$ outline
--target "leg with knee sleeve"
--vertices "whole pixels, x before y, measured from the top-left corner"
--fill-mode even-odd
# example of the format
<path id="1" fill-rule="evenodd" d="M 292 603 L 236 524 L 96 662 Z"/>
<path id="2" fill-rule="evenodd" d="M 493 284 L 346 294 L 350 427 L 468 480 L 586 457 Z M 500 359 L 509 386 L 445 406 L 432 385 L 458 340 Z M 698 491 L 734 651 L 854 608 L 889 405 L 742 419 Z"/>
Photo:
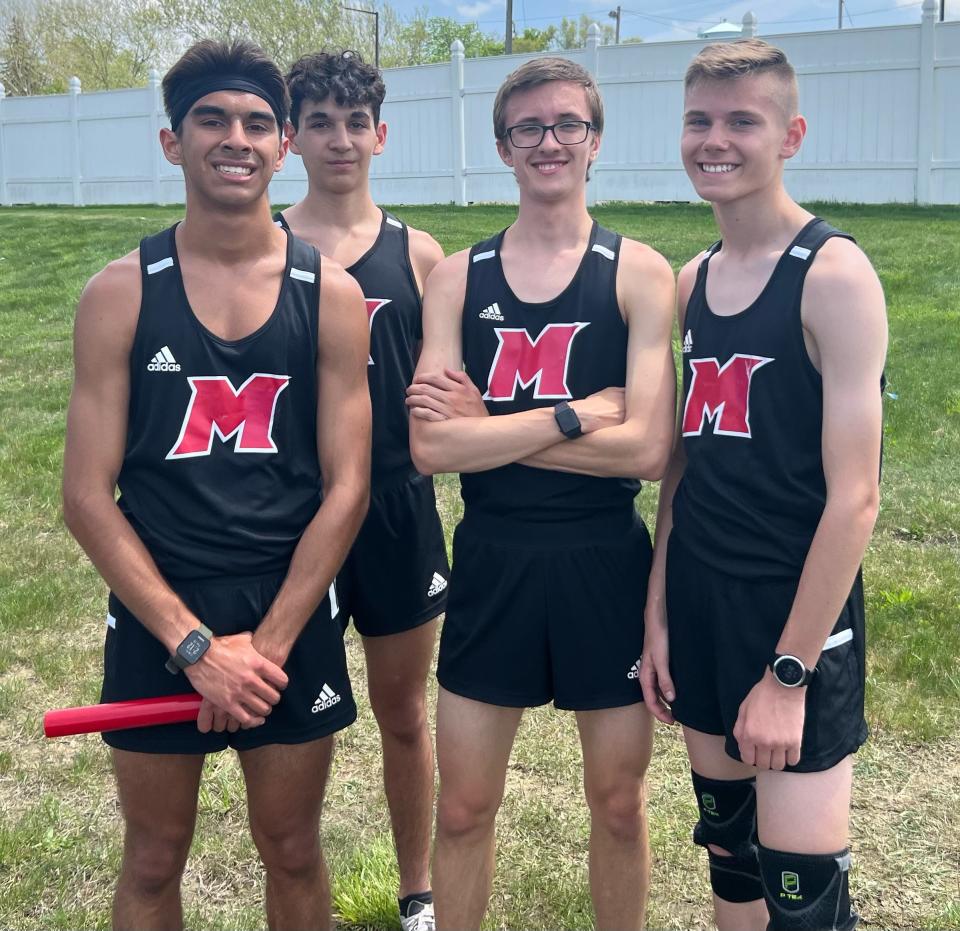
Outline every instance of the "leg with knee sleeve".
<path id="1" fill-rule="evenodd" d="M 771 919 L 767 931 L 850 931 L 858 924 L 859 916 L 850 908 L 848 878 L 850 863 L 849 849 L 827 854 L 806 854 L 776 851 L 760 845 L 758 849 L 763 888 Z"/>
<path id="2" fill-rule="evenodd" d="M 757 856 L 756 835 L 756 804 L 755 779 L 727 780 L 710 779 L 692 771 L 691 775 L 701 816 L 692 834 L 694 843 L 707 848 L 710 864 L 711 887 L 718 898 L 735 903 L 755 901 L 763 897 Z M 709 849 L 711 845 L 727 850 L 729 854 L 721 854 Z"/>

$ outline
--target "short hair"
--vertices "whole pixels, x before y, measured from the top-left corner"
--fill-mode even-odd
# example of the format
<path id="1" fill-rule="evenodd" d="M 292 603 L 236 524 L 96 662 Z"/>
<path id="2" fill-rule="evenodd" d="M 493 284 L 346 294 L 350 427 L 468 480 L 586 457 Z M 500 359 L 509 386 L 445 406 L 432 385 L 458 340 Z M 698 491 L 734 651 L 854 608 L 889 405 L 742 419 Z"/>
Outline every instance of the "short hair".
<path id="1" fill-rule="evenodd" d="M 685 93 L 701 81 L 717 81 L 734 80 L 745 76 L 771 74 L 783 83 L 785 92 L 780 98 L 780 104 L 788 120 L 798 113 L 798 90 L 795 70 L 781 49 L 757 38 L 743 38 L 732 42 L 712 43 L 703 48 L 691 62 L 686 70 L 684 85 Z"/>
<path id="2" fill-rule="evenodd" d="M 289 109 L 289 97 L 281 71 L 265 51 L 253 42 L 238 39 L 229 43 L 206 38 L 192 45 L 169 70 L 163 78 L 162 87 L 165 110 L 172 124 L 181 94 L 186 86 L 196 81 L 222 74 L 243 78 L 263 88 L 267 99 L 278 116 L 279 132 L 283 133 L 283 124 Z M 176 132 L 180 126 L 171 126 Z"/>
<path id="3" fill-rule="evenodd" d="M 543 57 L 526 62 L 507 76 L 498 91 L 494 102 L 493 117 L 495 137 L 502 142 L 507 138 L 505 112 L 507 103 L 512 94 L 550 82 L 559 81 L 577 83 L 585 89 L 591 115 L 591 122 L 597 133 L 602 133 L 604 120 L 603 105 L 598 86 L 592 74 L 579 64 L 563 57 Z"/>
<path id="4" fill-rule="evenodd" d="M 322 101 L 331 96 L 340 107 L 350 106 L 370 107 L 375 124 L 379 124 L 381 107 L 386 93 L 385 85 L 380 70 L 365 62 L 359 53 L 349 50 L 337 52 L 323 51 L 301 57 L 289 69 L 286 79 L 291 99 L 290 120 L 297 129 L 304 100 Z"/>

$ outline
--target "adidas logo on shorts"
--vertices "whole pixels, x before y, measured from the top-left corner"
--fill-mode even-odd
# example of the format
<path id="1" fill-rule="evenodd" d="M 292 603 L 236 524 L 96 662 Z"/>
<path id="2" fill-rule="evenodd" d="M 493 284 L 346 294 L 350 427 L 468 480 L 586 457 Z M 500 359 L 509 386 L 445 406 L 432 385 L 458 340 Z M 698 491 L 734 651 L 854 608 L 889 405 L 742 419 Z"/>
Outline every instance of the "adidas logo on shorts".
<path id="1" fill-rule="evenodd" d="M 432 580 L 427 593 L 428 597 L 434 597 L 447 588 L 447 581 L 439 573 L 434 572 Z"/>
<path id="2" fill-rule="evenodd" d="M 639 664 L 636 661 L 631 667 L 627 674 L 628 680 L 638 680 L 640 676 Z"/>
<path id="3" fill-rule="evenodd" d="M 494 303 L 483 309 L 479 314 L 479 319 L 490 320 L 501 322 L 504 322 L 504 317 L 501 312 L 497 302 Z"/>
<path id="4" fill-rule="evenodd" d="M 168 346 L 163 346 L 153 357 L 147 366 L 147 370 L 153 372 L 176 372 L 181 370 L 181 366 L 176 361 Z"/>
<path id="5" fill-rule="evenodd" d="M 341 696 L 334 692 L 326 682 L 311 709 L 313 714 L 329 709 L 341 701 Z"/>
<path id="6" fill-rule="evenodd" d="M 691 352 L 693 347 L 693 342 L 692 331 L 688 329 L 684 337 L 682 347 L 682 352 L 687 353 Z"/>

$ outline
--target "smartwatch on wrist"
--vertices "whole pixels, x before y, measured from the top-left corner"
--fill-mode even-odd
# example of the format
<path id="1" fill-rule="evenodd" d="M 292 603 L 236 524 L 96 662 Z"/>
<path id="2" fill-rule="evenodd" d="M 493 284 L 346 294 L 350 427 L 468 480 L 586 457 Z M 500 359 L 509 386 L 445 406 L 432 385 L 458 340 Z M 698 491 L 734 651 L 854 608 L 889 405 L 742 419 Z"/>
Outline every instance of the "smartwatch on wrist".
<path id="1" fill-rule="evenodd" d="M 213 633 L 208 627 L 201 623 L 198 628 L 187 634 L 177 647 L 175 651 L 166 662 L 165 667 L 169 673 L 176 675 L 188 666 L 192 666 L 199 661 L 209 648 Z"/>
<path id="2" fill-rule="evenodd" d="M 769 668 L 779 684 L 787 688 L 797 688 L 807 686 L 812 680 L 816 669 L 808 669 L 798 657 L 788 654 L 775 654 Z"/>
<path id="3" fill-rule="evenodd" d="M 567 439 L 574 439 L 582 436 L 582 427 L 579 417 L 567 401 L 562 401 L 554 406 L 554 416 L 557 424 L 560 430 Z"/>

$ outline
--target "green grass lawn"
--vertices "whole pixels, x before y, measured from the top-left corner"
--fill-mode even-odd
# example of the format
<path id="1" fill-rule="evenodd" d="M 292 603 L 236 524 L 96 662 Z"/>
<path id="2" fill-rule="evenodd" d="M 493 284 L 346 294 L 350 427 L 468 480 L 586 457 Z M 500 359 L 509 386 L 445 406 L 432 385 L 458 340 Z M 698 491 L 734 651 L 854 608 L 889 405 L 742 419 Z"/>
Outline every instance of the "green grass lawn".
<path id="1" fill-rule="evenodd" d="M 61 524 L 59 489 L 65 410 L 70 385 L 72 309 L 88 276 L 179 216 L 177 208 L 0 209 L 0 865 L 0 927 L 24 929 L 108 927 L 111 890 L 120 854 L 120 824 L 106 750 L 95 735 L 44 743 L 40 721 L 46 708 L 97 700 L 105 602 L 104 586 Z M 960 926 L 960 388 L 960 209 L 818 205 L 817 213 L 855 235 L 877 266 L 887 294 L 891 322 L 882 513 L 866 561 L 869 651 L 868 712 L 874 739 L 858 754 L 853 826 L 855 898 L 869 928 L 944 928 Z M 579 748 L 572 717 L 540 708 L 526 715 L 515 750 L 499 825 L 498 875 L 487 924 L 490 928 L 584 928 L 593 926 L 586 882 L 587 821 L 579 770 Z M 324 836 L 332 871 L 336 909 L 345 927 L 395 928 L 395 870 L 379 770 L 379 737 L 365 697 L 362 649 L 351 634 L 347 648 L 361 710 L 358 723 L 342 736 L 325 813 Z M 246 830 L 242 786 L 235 760 L 227 754 L 208 760 L 198 831 L 183 887 L 190 927 L 250 928 L 262 926 L 260 870 Z M 650 782 L 654 876 L 650 927 L 710 927 L 704 856 L 688 840 L 696 813 L 677 731 L 660 728 Z M 602 224 L 655 245 L 677 268 L 716 236 L 709 209 L 682 205 L 612 205 L 593 211 Z M 512 207 L 397 208 L 403 219 L 434 234 L 448 253 L 484 238 L 511 221 Z M 436 484 L 448 534 L 460 513 L 456 479 L 445 475 Z M 652 519 L 657 489 L 648 486 L 639 499 L 643 513 Z"/>

